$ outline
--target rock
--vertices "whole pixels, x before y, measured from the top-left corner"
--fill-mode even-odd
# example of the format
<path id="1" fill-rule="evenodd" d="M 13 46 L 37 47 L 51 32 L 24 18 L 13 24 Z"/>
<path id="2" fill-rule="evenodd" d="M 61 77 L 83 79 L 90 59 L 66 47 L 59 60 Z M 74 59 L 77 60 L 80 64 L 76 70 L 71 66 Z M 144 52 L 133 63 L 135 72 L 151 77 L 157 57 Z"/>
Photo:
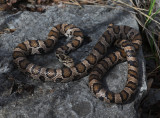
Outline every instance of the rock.
<path id="1" fill-rule="evenodd" d="M 61 23 L 70 23 L 75 25 L 79 27 L 83 30 L 85 34 L 91 37 L 92 42 L 84 45 L 76 51 L 70 54 L 77 62 L 85 58 L 95 44 L 99 38 L 107 28 L 108 24 L 113 23 L 119 25 L 127 25 L 132 27 L 138 29 L 138 25 L 134 19 L 129 13 L 119 9 L 110 9 L 105 7 L 97 6 L 87 6 L 87 5 L 82 8 L 75 6 L 71 6 L 67 5 L 67 6 L 63 8 L 59 8 L 56 6 L 49 6 L 45 13 L 40 13 L 24 11 L 25 12 L 19 12 L 15 14 L 6 14 L 6 12 L 0 12 L 0 27 L 7 27 L 12 29 L 16 29 L 16 31 L 12 33 L 8 33 L 1 35 L 0 40 L 0 84 L 0 95 L 1 93 L 0 102 L 1 107 L 0 110 L 0 118 L 37 118 L 69 118 L 104 118 L 108 117 L 113 118 L 117 117 L 120 118 L 133 118 L 138 117 L 137 108 L 142 97 L 146 92 L 147 88 L 145 78 L 145 67 L 143 54 L 141 48 L 138 55 L 140 74 L 140 78 L 139 91 L 136 93 L 134 98 L 128 103 L 123 105 L 111 104 L 106 103 L 101 101 L 93 96 L 90 91 L 88 87 L 88 76 L 83 78 L 78 81 L 75 81 L 67 83 L 58 83 L 46 82 L 44 83 L 40 81 L 34 80 L 26 76 L 21 73 L 13 66 L 12 59 L 12 53 L 17 44 L 23 41 L 28 40 L 33 40 L 40 39 L 45 40 L 50 29 L 55 25 Z M 105 80 L 110 90 L 114 92 L 118 92 L 123 89 L 125 85 L 127 73 L 127 63 L 125 62 L 115 66 L 108 74 Z M 17 95 L 13 93 L 6 96 L 2 94 L 8 90 L 9 80 L 7 80 L 5 75 L 13 75 L 15 82 L 26 83 L 31 84 L 35 86 L 34 95 L 27 94 Z M 37 55 L 30 58 L 34 63 L 48 67 L 57 68 L 62 66 L 55 57 L 54 52 L 48 54 L 42 55 Z M 65 41 L 60 41 L 57 47 Z"/>

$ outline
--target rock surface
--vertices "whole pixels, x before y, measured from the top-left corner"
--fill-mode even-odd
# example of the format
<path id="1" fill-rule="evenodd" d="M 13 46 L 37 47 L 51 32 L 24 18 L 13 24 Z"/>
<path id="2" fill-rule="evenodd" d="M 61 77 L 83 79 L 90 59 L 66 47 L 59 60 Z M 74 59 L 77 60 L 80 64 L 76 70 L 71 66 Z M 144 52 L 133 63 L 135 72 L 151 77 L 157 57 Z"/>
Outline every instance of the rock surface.
<path id="1" fill-rule="evenodd" d="M 106 29 L 109 23 L 113 23 L 119 25 L 127 25 L 132 27 L 138 29 L 138 26 L 136 22 L 129 12 L 126 12 L 119 9 L 111 9 L 99 6 L 85 6 L 82 8 L 75 6 L 67 6 L 63 8 L 59 8 L 56 6 L 51 6 L 47 8 L 46 13 L 26 12 L 28 11 L 20 12 L 13 14 L 8 14 L 4 12 L 0 12 L 0 28 L 8 27 L 12 29 L 16 29 L 16 31 L 12 33 L 7 34 L 7 33 L 0 36 L 0 93 L 0 118 L 68 118 L 134 118 L 138 116 L 137 109 L 140 100 L 145 93 L 147 88 L 145 78 L 145 67 L 143 54 L 141 49 L 138 55 L 140 75 L 140 80 L 139 89 L 134 98 L 128 103 L 123 105 L 109 104 L 103 102 L 97 99 L 93 96 L 89 90 L 88 85 L 88 76 L 85 77 L 78 81 L 71 82 L 67 83 L 58 83 L 46 82 L 44 83 L 40 81 L 34 80 L 24 75 L 14 68 L 12 61 L 12 54 L 13 50 L 17 44 L 23 41 L 28 40 L 33 40 L 40 39 L 45 40 L 50 29 L 55 25 L 61 23 L 70 23 L 75 25 L 83 29 L 84 33 L 89 36 L 93 40 L 88 45 L 87 43 L 70 55 L 77 61 L 84 59 L 89 52 Z M 127 63 L 125 62 L 115 66 L 107 75 L 105 78 L 108 87 L 111 91 L 118 92 L 123 89 L 125 85 L 127 73 Z M 10 74 L 14 77 L 16 82 L 31 84 L 35 86 L 34 94 L 23 94 L 19 96 L 13 93 L 10 95 L 11 80 L 6 79 L 6 75 L 10 75 Z M 54 51 L 48 54 L 42 55 L 37 55 L 30 58 L 34 63 L 48 67 L 57 68 L 61 66 L 61 65 L 56 58 L 55 58 Z M 58 45 L 62 44 L 65 42 L 62 40 Z"/>

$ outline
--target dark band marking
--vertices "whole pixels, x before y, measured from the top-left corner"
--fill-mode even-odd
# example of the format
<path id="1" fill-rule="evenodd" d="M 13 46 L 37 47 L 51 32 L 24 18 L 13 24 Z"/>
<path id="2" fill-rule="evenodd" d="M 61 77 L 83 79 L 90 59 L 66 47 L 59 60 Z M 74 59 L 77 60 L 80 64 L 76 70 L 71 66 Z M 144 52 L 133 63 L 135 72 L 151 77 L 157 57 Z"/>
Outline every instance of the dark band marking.
<path id="1" fill-rule="evenodd" d="M 130 31 L 128 38 L 131 39 L 132 39 L 135 33 L 132 31 L 131 33 Z"/>
<path id="2" fill-rule="evenodd" d="M 45 46 L 48 48 L 52 48 L 54 45 L 54 40 L 50 39 L 48 39 L 44 41 Z"/>
<path id="3" fill-rule="evenodd" d="M 125 50 L 119 49 L 120 55 L 124 58 L 126 58 L 126 53 L 123 51 Z"/>
<path id="4" fill-rule="evenodd" d="M 59 24 L 54 27 L 57 29 L 60 33 L 60 31 L 62 28 L 62 24 Z"/>
<path id="5" fill-rule="evenodd" d="M 39 47 L 39 43 L 38 40 L 29 40 L 29 44 L 30 46 L 35 48 L 38 47 Z"/>
<path id="6" fill-rule="evenodd" d="M 71 24 L 65 24 L 64 28 L 64 32 L 65 32 L 69 29 L 70 25 Z"/>
<path id="7" fill-rule="evenodd" d="M 60 82 L 64 79 L 61 78 L 56 78 L 55 82 Z"/>
<path id="8" fill-rule="evenodd" d="M 133 28 L 126 26 L 124 26 L 124 32 L 126 36 L 128 33 L 129 32 L 131 32 L 129 31 L 133 29 Z"/>
<path id="9" fill-rule="evenodd" d="M 124 90 L 123 89 L 120 93 L 120 94 L 122 101 L 123 102 L 127 101 L 127 100 L 129 96 L 129 94 Z"/>
<path id="10" fill-rule="evenodd" d="M 91 55 L 87 56 L 86 60 L 87 60 L 89 64 L 93 65 L 96 64 L 97 61 L 96 56 L 92 55 L 94 54 L 89 54 Z"/>
<path id="11" fill-rule="evenodd" d="M 76 65 L 76 68 L 77 72 L 81 73 L 85 72 L 86 68 L 86 66 L 82 63 L 80 63 Z"/>
<path id="12" fill-rule="evenodd" d="M 19 61 L 19 65 L 21 69 L 26 69 L 27 67 L 30 63 L 27 59 L 22 59 L 24 60 Z"/>
<path id="13" fill-rule="evenodd" d="M 107 32 L 106 30 L 102 36 L 103 37 L 104 37 L 106 42 L 109 44 L 111 44 L 112 40 L 112 36 L 110 32 L 107 30 Z"/>
<path id="14" fill-rule="evenodd" d="M 128 61 L 127 61 L 130 66 L 138 67 L 138 63 L 139 62 L 130 60 Z"/>
<path id="15" fill-rule="evenodd" d="M 96 71 L 101 75 L 103 75 L 104 74 L 102 70 L 101 71 L 101 67 L 100 69 L 97 65 L 96 67 L 94 67 L 92 71 Z"/>
<path id="16" fill-rule="evenodd" d="M 17 44 L 19 45 L 15 47 L 18 48 L 19 48 L 25 51 L 27 51 L 27 48 L 25 44 L 23 43 L 19 43 L 21 44 Z"/>
<path id="17" fill-rule="evenodd" d="M 46 76 L 49 78 L 54 78 L 52 77 L 56 76 L 56 71 L 54 69 L 48 68 L 46 70 Z"/>
<path id="18" fill-rule="evenodd" d="M 65 54 L 63 53 L 67 54 L 71 52 L 69 51 L 73 50 L 66 45 L 60 47 L 63 51 L 58 51 L 60 49 L 58 49 L 56 50 L 57 55 L 59 53 L 60 54 Z M 58 52 L 57 54 L 57 50 Z"/>
<path id="19" fill-rule="evenodd" d="M 76 37 L 80 36 L 82 39 L 84 37 L 82 31 L 74 31 L 73 34 L 74 37 Z"/>
<path id="20" fill-rule="evenodd" d="M 126 36 L 122 33 L 120 33 L 118 37 L 118 39 L 122 39 L 120 40 L 126 39 Z"/>
<path id="21" fill-rule="evenodd" d="M 127 50 L 124 52 L 129 53 L 135 55 L 135 50 Z"/>
<path id="22" fill-rule="evenodd" d="M 124 48 L 128 46 L 132 46 L 130 47 L 134 46 L 127 40 L 124 41 L 123 39 L 122 46 L 123 48 L 124 46 Z"/>
<path id="23" fill-rule="evenodd" d="M 59 37 L 59 33 L 53 30 L 51 30 L 48 35 L 49 37 L 52 36 L 53 36 L 58 39 Z"/>
<path id="24" fill-rule="evenodd" d="M 105 47 L 100 41 L 95 45 L 94 49 L 100 53 L 102 55 L 104 55 L 106 51 Z"/>
<path id="25" fill-rule="evenodd" d="M 115 103 L 115 94 L 109 91 L 106 91 L 105 95 L 107 99 L 108 98 L 109 99 L 111 103 Z"/>
<path id="26" fill-rule="evenodd" d="M 66 45 L 59 47 L 63 50 L 68 50 L 70 48 Z"/>
<path id="27" fill-rule="evenodd" d="M 135 75 L 133 76 L 138 77 L 138 73 L 136 71 L 129 69 L 128 71 L 128 75 L 129 73 L 131 76 Z"/>
<path id="28" fill-rule="evenodd" d="M 138 76 L 131 74 L 127 74 L 130 76 L 136 78 L 134 79 L 138 79 Z"/>
<path id="29" fill-rule="evenodd" d="M 103 87 L 102 84 L 98 83 L 94 83 L 93 86 L 93 90 L 94 94 L 98 93 Z"/>
<path id="30" fill-rule="evenodd" d="M 107 57 L 111 60 L 112 64 L 116 63 L 117 59 L 116 55 L 113 53 L 111 54 Z"/>
<path id="31" fill-rule="evenodd" d="M 13 54 L 13 59 L 15 59 L 19 57 L 23 57 L 27 56 L 23 53 L 19 51 L 14 51 Z"/>
<path id="32" fill-rule="evenodd" d="M 40 74 L 41 68 L 40 66 L 34 65 L 31 69 L 31 73 L 35 75 L 36 75 Z"/>
<path id="33" fill-rule="evenodd" d="M 136 50 L 139 49 L 140 45 L 136 43 L 132 43 Z"/>
<path id="34" fill-rule="evenodd" d="M 91 74 L 89 77 L 89 82 L 90 82 L 95 79 L 97 80 L 101 80 L 101 78 L 99 78 L 99 76 L 95 74 Z"/>
<path id="35" fill-rule="evenodd" d="M 127 58 L 131 57 L 134 58 L 135 58 L 135 59 L 131 59 L 133 60 L 129 59 L 127 60 L 131 60 L 131 61 L 137 59 L 136 58 L 136 54 L 135 53 L 131 54 L 132 53 L 127 53 Z"/>
<path id="36" fill-rule="evenodd" d="M 107 71 L 108 69 L 108 62 L 104 60 L 101 61 L 97 64 L 101 64 Z"/>
<path id="37" fill-rule="evenodd" d="M 139 32 L 137 32 L 137 33 L 132 40 L 133 41 L 139 40 L 140 42 L 142 39 L 142 38 Z"/>
<path id="38" fill-rule="evenodd" d="M 68 29 L 75 28 L 75 26 L 70 24 L 68 24 L 64 26 L 64 31 L 66 32 Z"/>
<path id="39" fill-rule="evenodd" d="M 137 84 L 132 82 L 133 81 L 129 81 L 126 86 L 127 87 L 131 89 L 133 91 L 135 91 L 137 87 Z"/>
<path id="40" fill-rule="evenodd" d="M 71 69 L 66 67 L 62 69 L 62 76 L 65 78 L 67 78 L 71 76 L 72 75 L 72 71 L 70 70 Z"/>
<path id="41" fill-rule="evenodd" d="M 113 30 L 115 34 L 119 34 L 120 30 L 120 26 L 113 26 Z"/>
<path id="42" fill-rule="evenodd" d="M 71 43 L 72 45 L 72 46 L 76 48 L 80 46 L 80 41 L 75 39 L 74 40 L 73 39 Z"/>

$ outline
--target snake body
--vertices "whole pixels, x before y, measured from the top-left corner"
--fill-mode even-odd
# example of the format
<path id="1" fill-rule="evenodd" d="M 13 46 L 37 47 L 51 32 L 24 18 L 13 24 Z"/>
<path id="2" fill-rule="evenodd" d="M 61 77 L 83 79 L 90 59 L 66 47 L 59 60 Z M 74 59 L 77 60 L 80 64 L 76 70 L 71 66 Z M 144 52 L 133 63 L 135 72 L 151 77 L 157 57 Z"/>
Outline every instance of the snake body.
<path id="1" fill-rule="evenodd" d="M 89 76 L 89 85 L 90 89 L 95 96 L 101 100 L 110 103 L 123 103 L 127 102 L 133 93 L 135 92 L 138 85 L 138 63 L 136 57 L 135 49 L 133 45 L 128 41 L 126 40 L 122 40 L 121 42 L 122 46 L 121 46 L 124 50 L 119 49 L 113 52 L 99 62 L 98 63 L 93 69 Z M 102 79 L 104 75 L 109 69 L 120 61 L 120 62 L 125 60 L 127 57 L 128 67 L 128 77 L 125 88 L 119 93 L 114 93 L 105 88 L 103 84 L 103 80 Z M 125 50 L 125 54 L 124 52 Z"/>
<path id="2" fill-rule="evenodd" d="M 80 29 L 75 26 L 71 24 L 60 24 L 53 27 L 49 33 L 47 40 L 41 41 L 43 40 L 28 40 L 21 43 L 14 49 L 13 56 L 13 60 L 16 65 L 19 69 L 21 71 L 28 74 L 33 78 L 37 79 L 37 78 L 43 81 L 66 82 L 79 79 L 87 75 L 88 71 L 89 71 L 93 68 L 89 77 L 89 85 L 91 90 L 96 96 L 102 100 L 113 103 L 119 103 L 127 101 L 137 88 L 138 78 L 138 65 L 136 57 L 136 53 L 135 50 L 138 50 L 141 44 L 141 37 L 138 31 L 128 26 L 123 26 L 109 25 L 107 29 L 104 33 L 100 38 L 87 57 L 79 63 L 75 65 L 73 60 L 67 54 L 76 49 L 81 45 L 84 39 L 83 33 Z M 107 70 L 114 65 L 119 61 L 125 60 L 127 57 L 128 64 L 128 78 L 126 86 L 119 94 L 115 94 L 111 92 L 106 91 L 101 81 L 100 81 L 106 70 Z M 32 63 L 26 57 L 30 55 L 41 54 L 46 53 L 52 50 L 60 35 L 64 35 L 68 37 L 72 37 L 73 40 L 65 45 L 60 47 L 56 51 L 56 55 L 61 62 L 66 66 L 60 69 L 55 69 L 42 67 Z M 104 57 L 105 53 L 106 55 L 107 49 L 113 44 L 119 47 L 119 49 L 111 54 L 107 57 L 102 60 L 100 60 Z"/>

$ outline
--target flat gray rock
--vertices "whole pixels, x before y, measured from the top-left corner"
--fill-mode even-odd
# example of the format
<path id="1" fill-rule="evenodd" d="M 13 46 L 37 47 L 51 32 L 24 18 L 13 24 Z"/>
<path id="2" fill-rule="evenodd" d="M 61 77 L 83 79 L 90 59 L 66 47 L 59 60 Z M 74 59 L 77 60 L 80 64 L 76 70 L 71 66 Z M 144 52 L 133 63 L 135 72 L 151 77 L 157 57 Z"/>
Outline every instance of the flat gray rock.
<path id="1" fill-rule="evenodd" d="M 140 75 L 140 82 L 139 86 L 138 91 L 135 95 L 135 97 L 131 99 L 131 101 L 126 104 L 121 105 L 113 104 L 109 104 L 96 99 L 90 91 L 88 87 L 88 76 L 85 77 L 77 81 L 66 83 L 60 83 L 46 82 L 44 83 L 38 80 L 34 80 L 24 75 L 15 68 L 14 67 L 12 61 L 12 53 L 16 45 L 26 40 L 35 40 L 39 39 L 44 40 L 47 38 L 47 35 L 52 27 L 53 26 L 60 23 L 66 23 L 73 24 L 81 28 L 87 36 L 91 37 L 92 42 L 84 45 L 70 55 L 77 61 L 83 60 L 91 50 L 105 30 L 110 23 L 113 23 L 117 25 L 127 25 L 132 27 L 138 30 L 138 26 L 134 18 L 129 14 L 131 13 L 118 9 L 110 9 L 105 7 L 99 6 L 85 6 L 82 8 L 75 6 L 69 6 L 69 5 L 63 8 L 59 8 L 56 6 L 49 6 L 45 13 L 40 13 L 24 11 L 25 12 L 19 12 L 15 14 L 8 14 L 5 12 L 0 12 L 0 27 L 3 28 L 8 27 L 12 29 L 16 29 L 16 31 L 12 33 L 4 34 L 0 36 L 0 95 L 0 118 L 134 118 L 138 116 L 137 109 L 139 102 L 144 94 L 145 94 L 147 89 L 145 77 L 145 67 L 143 54 L 141 48 L 138 55 Z M 109 89 L 114 92 L 120 92 L 125 85 L 127 74 L 127 63 L 125 62 L 115 66 L 112 70 L 110 70 L 105 78 L 104 78 Z M 10 81 L 6 79 L 6 75 L 11 75 L 15 78 L 15 82 L 31 84 L 35 86 L 34 94 L 25 94 L 18 96 L 15 93 L 9 94 L 9 89 L 12 85 Z M 62 66 L 57 60 L 53 50 L 53 52 L 48 54 L 42 55 L 37 55 L 30 58 L 34 63 L 47 67 L 58 68 Z M 57 47 L 64 44 L 65 40 L 61 40 Z"/>

